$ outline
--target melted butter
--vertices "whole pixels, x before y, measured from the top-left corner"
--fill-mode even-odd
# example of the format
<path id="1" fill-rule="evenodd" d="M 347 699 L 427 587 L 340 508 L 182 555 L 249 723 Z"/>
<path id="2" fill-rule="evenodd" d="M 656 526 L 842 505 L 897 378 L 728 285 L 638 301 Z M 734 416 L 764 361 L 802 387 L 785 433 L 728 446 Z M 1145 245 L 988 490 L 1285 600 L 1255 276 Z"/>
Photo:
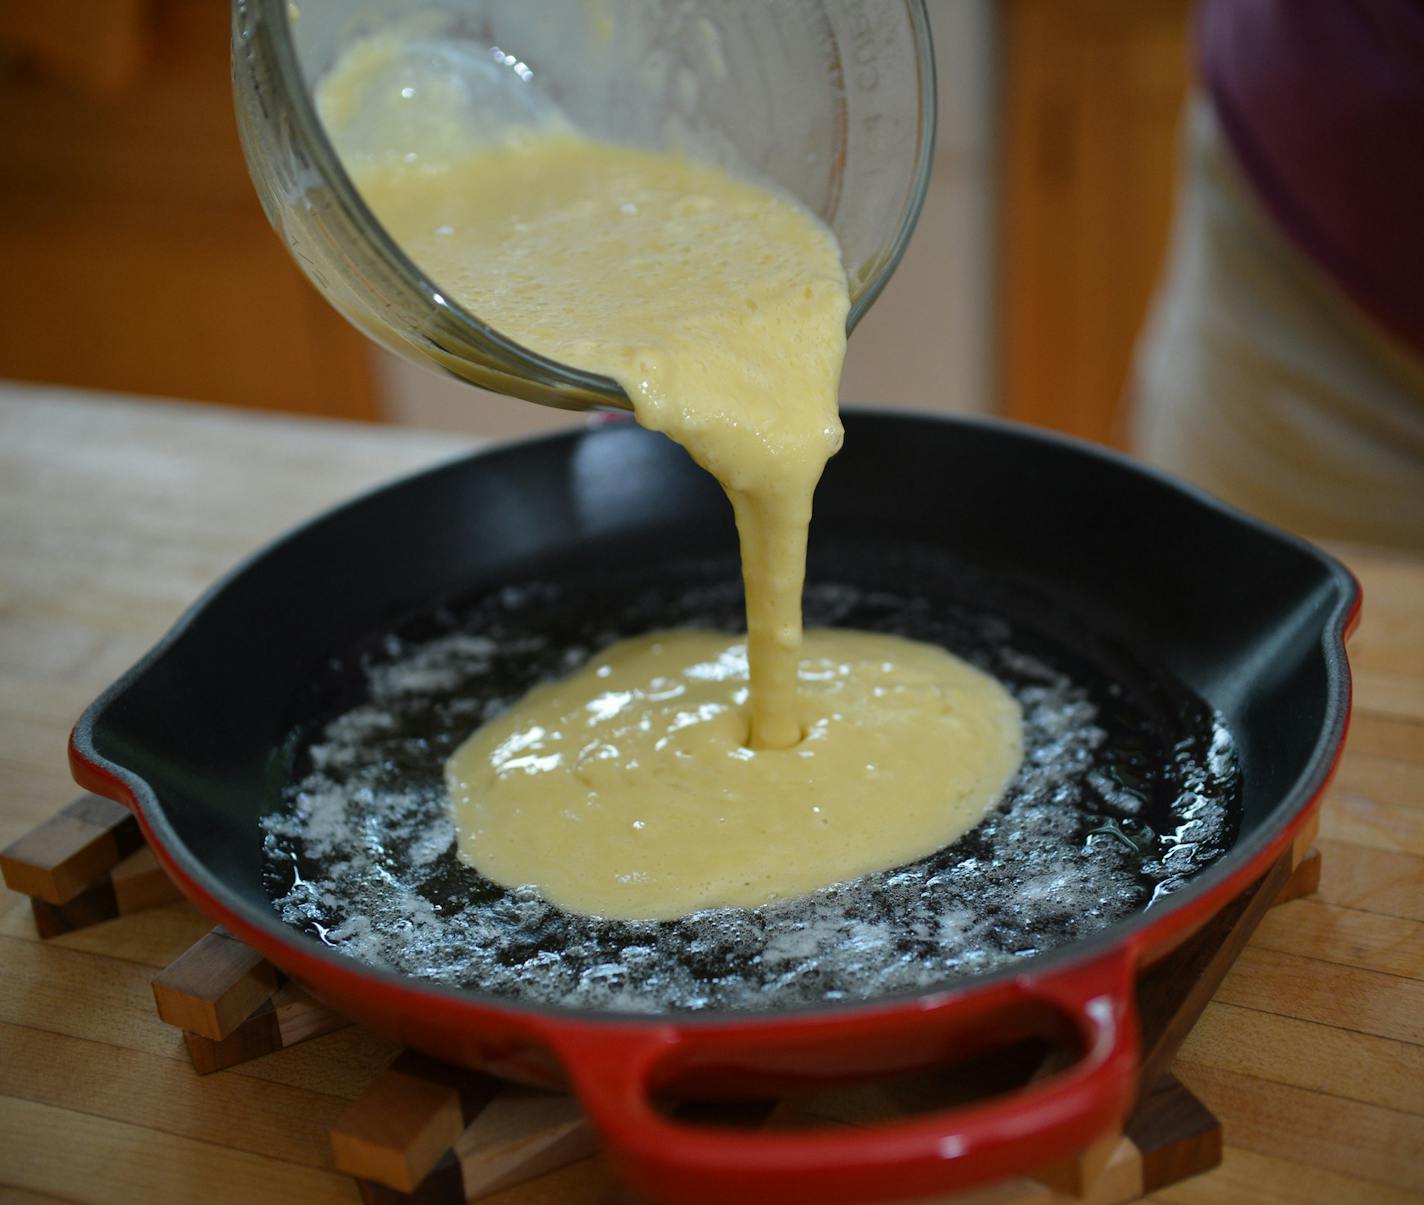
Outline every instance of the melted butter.
<path id="1" fill-rule="evenodd" d="M 814 488 L 842 438 L 837 402 L 849 293 L 832 231 L 792 199 L 681 155 L 616 146 L 582 137 L 557 124 L 522 128 L 496 144 L 477 145 L 454 122 L 423 118 L 408 127 L 418 143 L 398 158 L 347 159 L 361 194 L 396 241 L 453 298 L 506 335 L 545 355 L 619 381 L 643 426 L 667 433 L 718 479 L 732 502 L 741 544 L 747 620 L 746 644 L 729 649 L 721 635 L 682 631 L 621 644 L 563 682 L 531 692 L 509 715 L 477 731 L 448 764 L 462 856 L 498 883 L 533 883 L 566 908 L 617 917 L 670 917 L 713 904 L 756 904 L 918 857 L 959 836 L 994 802 L 1019 759 L 1018 708 L 1000 687 L 941 650 L 865 633 L 819 632 L 804 651 L 800 603 Z M 325 81 L 318 104 L 339 141 L 342 124 L 372 111 L 371 81 L 383 79 L 392 47 L 367 43 Z M 422 81 L 374 104 L 382 121 L 408 96 L 432 91 Z"/>
<path id="2" fill-rule="evenodd" d="M 717 905 L 755 906 L 922 857 L 953 841 L 977 823 L 1017 769 L 1021 754 L 1019 705 L 995 679 L 935 646 L 877 633 L 819 629 L 807 633 L 798 679 L 806 737 L 792 750 L 753 750 L 744 741 L 748 670 L 745 644 L 714 632 L 668 631 L 619 642 L 564 680 L 538 687 L 509 712 L 479 729 L 446 766 L 461 847 L 487 876 L 505 884 L 537 883 L 549 900 L 569 910 L 627 919 L 667 919 Z"/>

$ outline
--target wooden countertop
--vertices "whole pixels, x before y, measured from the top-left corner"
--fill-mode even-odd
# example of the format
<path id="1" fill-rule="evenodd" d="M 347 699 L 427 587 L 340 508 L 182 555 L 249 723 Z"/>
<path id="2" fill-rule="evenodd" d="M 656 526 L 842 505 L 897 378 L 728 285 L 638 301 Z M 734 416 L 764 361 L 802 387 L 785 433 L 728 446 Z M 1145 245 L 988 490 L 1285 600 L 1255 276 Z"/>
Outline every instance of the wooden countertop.
<path id="1" fill-rule="evenodd" d="M 1318 895 L 1277 907 L 1264 922 L 1183 1049 L 1177 1073 L 1222 1119 L 1228 1149 L 1221 1169 L 1167 1190 L 1154 1199 L 1177 1202 L 1424 1200 L 1424 559 L 1345 550 L 1366 591 L 1363 622 L 1351 645 L 1357 699 L 1348 749 L 1322 815 L 1323 882 Z M 0 846 L 6 845 L 76 795 L 64 760 L 68 730 L 81 710 L 155 641 L 182 609 L 235 560 L 314 511 L 372 484 L 466 451 L 472 444 L 454 437 L 47 390 L 0 388 Z M 178 1034 L 156 1018 L 148 980 L 209 927 L 188 904 L 171 905 L 40 943 L 23 898 L 0 888 L 0 1201 L 58 1198 L 92 1201 L 356 1200 L 353 1183 L 331 1170 L 325 1129 L 394 1053 L 389 1044 L 352 1028 L 200 1080 L 191 1070 Z M 601 1181 L 585 1162 L 503 1195 L 510 1202 L 586 1200 Z"/>

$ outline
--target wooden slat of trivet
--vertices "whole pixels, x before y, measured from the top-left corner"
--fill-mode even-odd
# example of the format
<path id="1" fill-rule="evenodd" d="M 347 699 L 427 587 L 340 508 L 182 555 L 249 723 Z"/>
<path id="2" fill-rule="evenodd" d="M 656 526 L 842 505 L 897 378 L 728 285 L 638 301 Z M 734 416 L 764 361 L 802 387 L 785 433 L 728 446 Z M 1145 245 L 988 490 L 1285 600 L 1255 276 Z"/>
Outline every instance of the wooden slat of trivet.
<path id="1" fill-rule="evenodd" d="M 204 1075 L 231 1067 L 348 1026 L 351 1022 L 344 1015 L 316 1000 L 297 984 L 287 982 L 223 1039 L 215 1040 L 190 1031 L 184 1031 L 184 1040 L 195 1071 Z"/>
<path id="2" fill-rule="evenodd" d="M 103 797 L 85 794 L 0 852 L 0 871 L 7 886 L 16 891 L 55 906 L 66 905 L 94 886 L 110 871 L 144 844 L 136 819 L 128 809 Z"/>
<path id="3" fill-rule="evenodd" d="M 569 1095 L 504 1083 L 425 1178 L 408 1193 L 371 1180 L 357 1180 L 364 1201 L 371 1205 L 452 1205 L 477 1200 L 528 1181 L 591 1156 L 597 1148 L 597 1135 Z"/>
<path id="4" fill-rule="evenodd" d="M 1026 1177 L 1056 1196 L 1082 1199 L 1094 1193 L 1103 1182 L 1110 1166 L 1121 1168 L 1124 1162 L 1121 1154 L 1125 1139 L 1123 1131 L 1112 1131 L 1102 1135 L 1074 1156 L 1040 1167 Z M 1116 1183 L 1123 1178 L 1123 1171 L 1117 1170 L 1112 1178 L 1113 1188 L 1109 1189 L 1109 1196 L 1117 1193 Z"/>
<path id="5" fill-rule="evenodd" d="M 121 862 L 109 873 L 119 915 L 130 915 L 184 899 L 182 893 L 169 877 L 150 848 L 145 844 Z"/>
<path id="6" fill-rule="evenodd" d="M 460 1205 L 521 1184 L 591 1156 L 597 1150 L 597 1135 L 574 1099 L 569 1095 L 501 1082 L 492 1098 L 478 1111 L 450 1148 L 442 1152 L 427 1174 L 408 1191 L 374 1179 L 357 1179 L 361 1195 L 367 1205 Z M 400 1151 L 391 1151 L 387 1157 L 393 1161 L 400 1160 Z M 338 1170 L 349 1170 L 341 1158 L 337 1159 Z"/>
<path id="7" fill-rule="evenodd" d="M 1185 1085 L 1169 1073 L 1140 1097 L 1136 1109 L 1125 1125 L 1125 1136 L 1137 1150 L 1142 1162 L 1142 1194 L 1146 1195 L 1216 1167 L 1222 1158 L 1222 1130 L 1217 1118 Z"/>
<path id="8" fill-rule="evenodd" d="M 8 886 L 29 896 L 38 935 L 45 939 L 181 899 L 181 894 L 144 844 L 135 816 L 116 802 L 86 794 L 0 852 L 0 869 Z"/>
<path id="9" fill-rule="evenodd" d="M 182 896 L 147 847 L 143 846 L 126 857 L 89 887 L 62 905 L 31 896 L 30 903 L 39 937 L 46 939 L 103 922 L 181 900 Z"/>
<path id="10" fill-rule="evenodd" d="M 1305 855 L 1289 879 L 1282 887 L 1273 901 L 1273 905 L 1279 905 L 1315 894 L 1319 890 L 1322 868 L 1321 852 L 1313 846 Z"/>
<path id="11" fill-rule="evenodd" d="M 214 928 L 151 981 L 159 1016 L 167 1023 L 218 1042 L 228 1037 L 278 990 L 278 971 L 259 954 L 219 928 Z"/>
<path id="12" fill-rule="evenodd" d="M 508 1084 L 477 1116 L 455 1144 L 454 1153 L 460 1166 L 463 1200 L 474 1200 L 526 1181 L 594 1154 L 598 1137 L 575 1100 L 567 1095 Z"/>
<path id="13" fill-rule="evenodd" d="M 349 1026 L 349 1018 L 314 998 L 299 985 L 286 981 L 276 968 L 221 929 L 216 927 L 159 974 L 152 984 L 160 1019 L 183 1030 L 185 1044 L 196 1072 L 205 1076 Z"/>
<path id="14" fill-rule="evenodd" d="M 338 1169 L 359 1179 L 373 1181 L 405 1193 L 416 1190 L 500 1089 L 500 1081 L 486 1074 L 465 1070 L 409 1050 L 398 1057 L 330 1129 L 333 1160 Z"/>

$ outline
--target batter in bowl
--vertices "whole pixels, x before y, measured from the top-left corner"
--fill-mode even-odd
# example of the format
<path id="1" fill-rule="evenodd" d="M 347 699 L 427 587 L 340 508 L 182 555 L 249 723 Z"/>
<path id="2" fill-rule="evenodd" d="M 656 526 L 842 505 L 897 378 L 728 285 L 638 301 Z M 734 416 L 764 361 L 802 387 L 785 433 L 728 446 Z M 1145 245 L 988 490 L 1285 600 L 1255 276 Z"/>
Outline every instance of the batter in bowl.
<path id="1" fill-rule="evenodd" d="M 748 627 L 744 645 L 702 632 L 669 632 L 615 646 L 569 680 L 533 692 L 509 713 L 474 734 L 448 766 L 462 856 L 498 883 L 533 883 L 567 909 L 627 918 L 670 917 L 714 904 L 759 904 L 919 857 L 967 832 L 996 800 L 1021 758 L 1018 706 L 1000 685 L 937 648 L 864 633 L 823 631 L 803 650 L 801 598 L 814 486 L 843 439 L 837 403 L 849 298 L 839 249 L 832 231 L 791 198 L 680 154 L 623 147 L 583 137 L 557 122 L 521 127 L 494 142 L 468 145 L 438 122 L 424 121 L 423 144 L 396 158 L 347 161 L 361 193 L 390 234 L 443 291 L 506 335 L 545 355 L 619 381 L 641 425 L 670 435 L 720 482 L 732 503 L 740 539 Z M 370 107 L 353 94 L 381 77 L 381 45 L 368 43 L 329 76 L 318 100 L 339 145 L 344 115 Z"/>

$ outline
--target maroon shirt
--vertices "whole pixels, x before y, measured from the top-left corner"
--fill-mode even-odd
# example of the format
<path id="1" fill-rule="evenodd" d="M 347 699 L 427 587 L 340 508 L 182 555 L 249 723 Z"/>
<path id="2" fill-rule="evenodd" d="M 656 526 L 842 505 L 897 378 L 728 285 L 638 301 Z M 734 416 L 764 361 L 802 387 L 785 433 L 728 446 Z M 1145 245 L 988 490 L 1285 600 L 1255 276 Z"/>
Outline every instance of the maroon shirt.
<path id="1" fill-rule="evenodd" d="M 1197 19 L 1201 70 L 1223 130 L 1250 183 L 1279 224 L 1376 322 L 1424 354 L 1424 0 L 1202 0 Z"/>

